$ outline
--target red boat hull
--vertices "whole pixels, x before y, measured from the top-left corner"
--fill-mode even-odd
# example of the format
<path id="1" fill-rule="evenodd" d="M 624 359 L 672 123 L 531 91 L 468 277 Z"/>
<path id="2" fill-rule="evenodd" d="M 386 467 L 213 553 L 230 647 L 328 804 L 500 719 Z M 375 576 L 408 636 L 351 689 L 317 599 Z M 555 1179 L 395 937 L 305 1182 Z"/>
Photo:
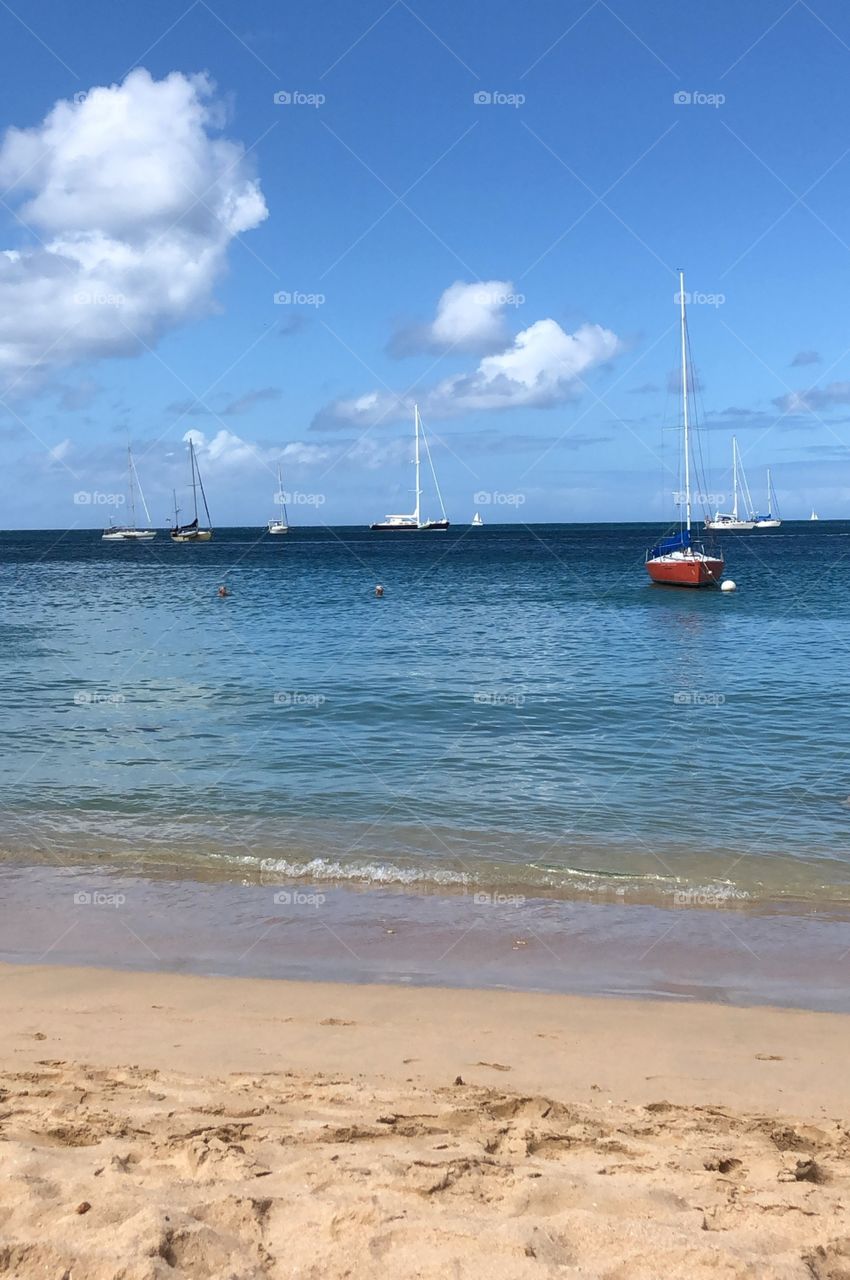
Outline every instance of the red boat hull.
<path id="1" fill-rule="evenodd" d="M 693 557 L 674 558 L 670 557 L 661 557 L 646 562 L 647 573 L 654 582 L 691 588 L 718 585 L 723 571 L 725 562 L 721 559 L 712 559 Z"/>

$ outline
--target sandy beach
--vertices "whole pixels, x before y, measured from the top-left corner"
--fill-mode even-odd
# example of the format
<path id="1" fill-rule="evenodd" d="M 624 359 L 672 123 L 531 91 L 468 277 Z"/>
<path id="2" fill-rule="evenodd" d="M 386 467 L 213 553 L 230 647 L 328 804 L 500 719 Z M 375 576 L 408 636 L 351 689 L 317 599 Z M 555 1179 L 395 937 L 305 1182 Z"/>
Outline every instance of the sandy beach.
<path id="1" fill-rule="evenodd" d="M 21 1280 L 142 1280 L 373 1277 L 603 1277 L 608 1280 L 717 1276 L 838 1279 L 850 1275 L 850 1233 L 846 1209 L 850 1154 L 846 1077 L 850 1024 L 842 1014 L 510 993 L 135 974 L 95 968 L 2 967 L 2 1101 L 0 1273 Z"/>

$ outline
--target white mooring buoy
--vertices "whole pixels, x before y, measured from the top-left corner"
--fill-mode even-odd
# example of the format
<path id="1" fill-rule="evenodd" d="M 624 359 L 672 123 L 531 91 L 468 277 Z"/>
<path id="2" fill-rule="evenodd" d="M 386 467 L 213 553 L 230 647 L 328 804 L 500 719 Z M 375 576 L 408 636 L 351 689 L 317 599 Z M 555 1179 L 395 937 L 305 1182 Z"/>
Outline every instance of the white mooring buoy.
<path id="1" fill-rule="evenodd" d="M 736 584 L 732 579 L 725 579 L 720 585 L 721 592 L 733 592 L 737 589 Z"/>

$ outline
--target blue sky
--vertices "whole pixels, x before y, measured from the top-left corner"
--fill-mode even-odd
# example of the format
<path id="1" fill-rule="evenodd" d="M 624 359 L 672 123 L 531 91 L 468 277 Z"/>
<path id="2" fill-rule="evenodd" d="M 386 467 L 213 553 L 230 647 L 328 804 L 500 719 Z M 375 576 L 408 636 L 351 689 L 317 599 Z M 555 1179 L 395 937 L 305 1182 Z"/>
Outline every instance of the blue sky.
<path id="1" fill-rule="evenodd" d="M 850 11 L 836 0 L 637 4 L 632 0 L 513 4 L 492 0 L 290 4 L 222 1 L 119 7 L 94 0 L 83 25 L 67 6 L 50 3 L 0 10 L 7 73 L 0 84 L 0 220 L 5 266 L 0 261 L 0 522 L 5 528 L 102 524 L 74 496 L 120 492 L 125 444 L 131 438 L 155 524 L 165 523 L 172 486 L 185 484 L 185 433 L 195 432 L 215 523 L 263 523 L 271 513 L 279 457 L 299 523 L 363 523 L 409 506 L 410 404 L 420 401 L 451 519 L 563 520 L 673 518 L 676 402 L 667 385 L 677 357 L 675 267 L 686 267 L 710 493 L 726 493 L 733 430 L 755 491 L 770 464 L 784 515 L 848 516 L 850 60 Z"/>

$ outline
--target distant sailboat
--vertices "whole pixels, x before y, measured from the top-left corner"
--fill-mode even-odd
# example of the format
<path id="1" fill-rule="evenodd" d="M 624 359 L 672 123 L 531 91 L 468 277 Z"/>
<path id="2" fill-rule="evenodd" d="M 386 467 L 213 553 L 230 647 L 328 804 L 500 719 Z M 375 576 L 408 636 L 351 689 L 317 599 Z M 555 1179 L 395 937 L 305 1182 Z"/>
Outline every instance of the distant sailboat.
<path id="1" fill-rule="evenodd" d="M 128 444 L 128 491 L 130 514 L 130 524 L 123 526 L 110 525 L 102 534 L 102 540 L 113 542 L 144 542 L 152 540 L 156 537 L 156 531 L 150 528 L 151 519 L 139 481 L 130 446 Z M 139 496 L 146 516 L 148 528 L 139 529 L 136 525 L 135 502 L 135 491 L 138 487 Z"/>
<path id="2" fill-rule="evenodd" d="M 449 521 L 447 517 L 424 429 L 422 425 L 417 405 L 414 405 L 414 428 L 415 506 L 414 511 L 409 514 L 388 514 L 383 521 L 373 523 L 369 528 L 373 531 L 396 532 L 425 531 L 441 531 L 449 528 Z M 421 490 L 420 437 L 424 445 L 443 518 L 436 520 L 423 520 L 421 516 Z"/>
<path id="3" fill-rule="evenodd" d="M 810 521 L 816 521 L 820 519 L 813 506 L 810 517 Z"/>
<path id="4" fill-rule="evenodd" d="M 687 330 L 684 279 L 684 273 L 680 271 L 680 313 L 682 392 L 682 422 L 685 498 L 685 521 L 678 533 L 662 538 L 646 555 L 646 569 L 654 583 L 695 588 L 717 584 L 723 572 L 724 562 L 722 555 L 706 552 L 701 543 L 694 541 L 692 534 L 691 499 L 691 468 Z"/>
<path id="5" fill-rule="evenodd" d="M 281 472 L 280 465 L 278 465 L 277 472 L 277 477 L 278 485 L 276 497 L 276 501 L 280 507 L 281 513 L 278 518 L 273 518 L 268 522 L 267 529 L 269 534 L 277 535 L 286 534 L 289 530 L 285 501 L 285 496 L 282 487 Z"/>
<path id="6" fill-rule="evenodd" d="M 193 442 L 190 436 L 189 448 L 194 517 L 188 525 L 180 526 L 178 521 L 179 511 L 175 492 L 174 497 L 174 524 L 170 532 L 171 540 L 177 542 L 205 542 L 211 540 L 213 534 L 207 501 L 195 455 Z M 199 528 L 199 519 L 197 493 L 200 488 L 208 528 Z"/>
<path id="7" fill-rule="evenodd" d="M 780 527 L 782 522 L 779 516 L 778 505 L 775 492 L 772 485 L 770 469 L 767 468 L 767 491 L 768 511 L 766 516 L 755 515 L 755 528 L 762 529 Z"/>
<path id="8" fill-rule="evenodd" d="M 731 513 L 715 513 L 714 517 L 705 521 L 705 528 L 715 531 L 745 531 L 755 528 L 755 519 L 745 475 L 738 454 L 737 441 L 734 436 L 732 440 L 733 452 L 733 508 Z M 739 514 L 739 475 L 747 513 L 743 519 Z"/>
<path id="9" fill-rule="evenodd" d="M 473 527 L 479 527 L 483 526 L 483 520 L 479 512 L 477 510 L 472 518 L 471 525 Z"/>

